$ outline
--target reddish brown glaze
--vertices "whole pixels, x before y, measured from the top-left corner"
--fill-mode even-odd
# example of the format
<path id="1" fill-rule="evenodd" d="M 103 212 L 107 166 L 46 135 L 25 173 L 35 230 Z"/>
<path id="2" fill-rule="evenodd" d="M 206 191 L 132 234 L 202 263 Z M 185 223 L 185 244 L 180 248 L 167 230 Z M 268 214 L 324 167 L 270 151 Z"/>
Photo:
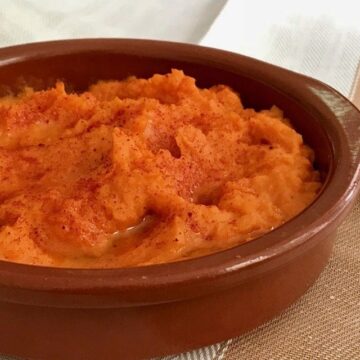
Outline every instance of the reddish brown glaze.
<path id="1" fill-rule="evenodd" d="M 227 52 L 192 45 L 140 40 L 97 39 L 64 41 L 24 45 L 0 50 L 0 81 L 2 94 L 21 87 L 25 82 L 38 88 L 49 86 L 59 77 L 69 83 L 77 90 L 81 90 L 98 79 L 123 78 L 129 75 L 146 76 L 169 71 L 174 66 L 197 78 L 200 86 L 224 83 L 239 91 L 246 106 L 265 108 L 275 104 L 283 110 L 316 153 L 317 164 L 326 183 L 318 199 L 305 211 L 289 222 L 255 241 L 218 253 L 200 258 L 176 263 L 128 269 L 89 270 L 49 268 L 17 264 L 0 261 L 0 353 L 35 359 L 141 359 L 188 350 L 238 335 L 273 317 L 301 296 L 315 280 L 327 262 L 331 249 L 336 228 L 353 204 L 359 188 L 360 136 L 360 113 L 351 103 L 330 87 L 317 81 L 265 63 Z"/>

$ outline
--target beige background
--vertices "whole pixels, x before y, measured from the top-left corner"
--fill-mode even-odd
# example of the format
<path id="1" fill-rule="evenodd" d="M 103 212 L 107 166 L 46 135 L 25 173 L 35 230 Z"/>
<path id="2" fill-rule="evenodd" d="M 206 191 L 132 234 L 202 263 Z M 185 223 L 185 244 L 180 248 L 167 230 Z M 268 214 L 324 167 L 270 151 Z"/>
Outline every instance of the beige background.
<path id="1" fill-rule="evenodd" d="M 351 98 L 353 102 L 360 110 L 360 61 L 357 68 L 357 73 L 356 73 L 352 88 L 350 96 L 350 100 Z"/>

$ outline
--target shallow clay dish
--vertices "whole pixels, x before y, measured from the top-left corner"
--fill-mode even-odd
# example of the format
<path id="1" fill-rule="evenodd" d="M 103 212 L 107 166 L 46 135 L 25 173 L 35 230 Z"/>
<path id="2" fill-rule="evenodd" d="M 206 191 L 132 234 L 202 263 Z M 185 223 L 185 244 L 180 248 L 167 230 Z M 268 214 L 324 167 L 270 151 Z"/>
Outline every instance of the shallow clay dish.
<path id="1" fill-rule="evenodd" d="M 274 104 L 282 109 L 316 154 L 316 165 L 321 172 L 325 185 L 317 200 L 301 214 L 286 224 L 254 241 L 212 255 L 176 263 L 128 269 L 89 270 L 36 267 L 0 261 L 0 353 L 34 359 L 123 359 L 141 359 L 188 350 L 236 336 L 270 319 L 296 300 L 311 286 L 327 263 L 332 247 L 336 229 L 353 204 L 359 187 L 360 137 L 360 113 L 351 103 L 333 89 L 313 79 L 246 57 L 218 50 L 189 45 L 156 41 L 101 39 L 97 40 L 74 40 L 24 45 L 0 50 L 0 90 L 3 94 L 27 83 L 37 88 L 46 87 L 59 78 L 68 82 L 77 90 L 82 90 L 98 79 L 121 79 L 129 75 L 148 77 L 155 73 L 164 73 L 175 67 L 196 78 L 200 87 L 221 83 L 229 85 L 239 92 L 245 105 L 258 109 L 267 108 Z"/>

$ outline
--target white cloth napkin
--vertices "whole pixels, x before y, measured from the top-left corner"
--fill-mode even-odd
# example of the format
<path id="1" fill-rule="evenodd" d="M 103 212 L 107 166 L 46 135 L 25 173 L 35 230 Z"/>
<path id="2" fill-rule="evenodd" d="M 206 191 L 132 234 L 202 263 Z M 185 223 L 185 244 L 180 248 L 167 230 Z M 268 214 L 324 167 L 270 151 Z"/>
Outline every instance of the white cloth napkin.
<path id="1" fill-rule="evenodd" d="M 355 0 L 303 0 L 299 1 L 277 0 L 268 1 L 256 0 L 228 0 L 226 5 L 201 43 L 205 45 L 229 50 L 253 57 L 314 77 L 331 85 L 345 95 L 349 95 L 360 58 L 360 19 Z"/>
<path id="2" fill-rule="evenodd" d="M 0 0 L 0 46 L 39 41 L 69 38 L 102 37 L 150 38 L 188 42 L 198 42 L 205 34 L 227 0 L 198 0 L 194 1 L 172 0 L 83 0 L 79 1 L 69 0 Z"/>

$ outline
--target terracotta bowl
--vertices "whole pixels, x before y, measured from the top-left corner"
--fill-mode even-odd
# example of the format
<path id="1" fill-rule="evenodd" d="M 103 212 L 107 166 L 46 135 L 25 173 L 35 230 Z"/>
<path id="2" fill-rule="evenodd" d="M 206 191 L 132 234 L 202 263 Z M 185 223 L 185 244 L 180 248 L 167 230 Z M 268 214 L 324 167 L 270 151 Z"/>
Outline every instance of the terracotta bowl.
<path id="1" fill-rule="evenodd" d="M 121 79 L 129 75 L 145 77 L 169 71 L 172 67 L 179 68 L 197 79 L 200 86 L 224 83 L 239 91 L 245 105 L 258 109 L 267 108 L 274 104 L 282 108 L 309 145 L 316 151 L 316 165 L 324 178 L 324 187 L 316 201 L 297 217 L 275 230 L 249 243 L 211 255 L 191 260 L 145 267 L 101 270 L 47 268 L 0 261 L 0 353 L 33 359 L 69 360 L 88 359 L 142 359 L 185 351 L 237 336 L 274 317 L 301 296 L 314 282 L 328 261 L 337 227 L 353 205 L 359 186 L 360 113 L 350 102 L 333 89 L 318 81 L 244 56 L 199 46 L 156 41 L 110 39 L 61 41 L 24 45 L 0 49 L 0 81 L 2 93 L 15 89 L 25 82 L 38 88 L 50 85 L 58 78 L 65 79 L 76 90 L 81 90 L 98 79 Z"/>

